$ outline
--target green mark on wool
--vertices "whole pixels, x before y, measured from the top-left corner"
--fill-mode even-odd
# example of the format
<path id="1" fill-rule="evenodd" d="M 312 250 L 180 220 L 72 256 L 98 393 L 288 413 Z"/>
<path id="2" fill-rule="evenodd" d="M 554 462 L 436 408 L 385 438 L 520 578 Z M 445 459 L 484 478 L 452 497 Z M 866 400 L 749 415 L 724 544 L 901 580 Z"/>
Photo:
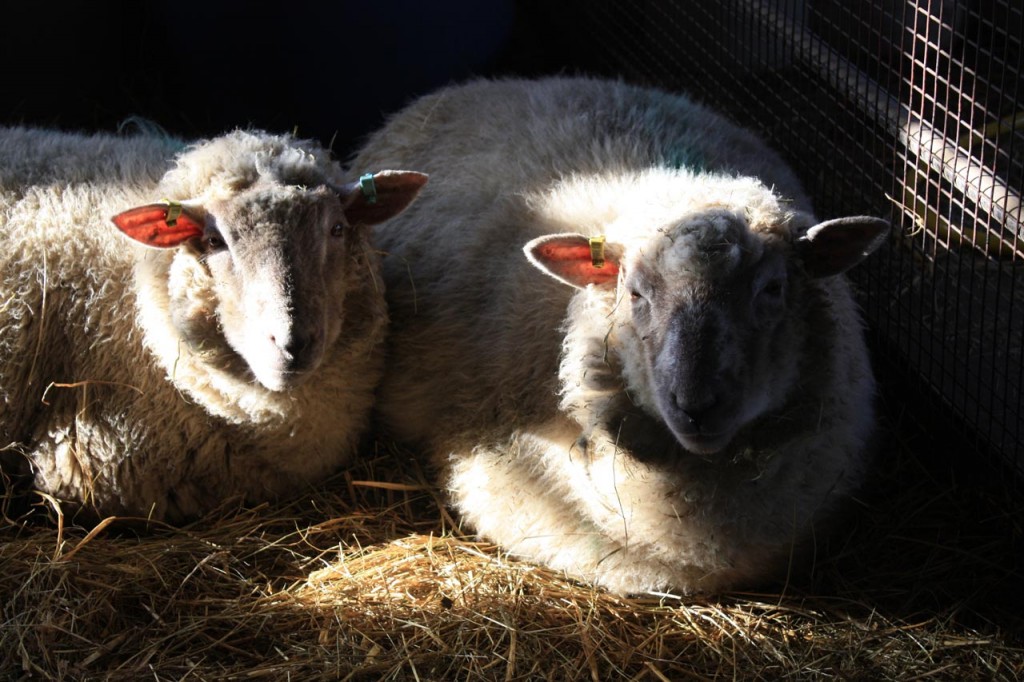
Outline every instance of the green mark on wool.
<path id="1" fill-rule="evenodd" d="M 160 139 L 174 154 L 188 147 L 187 143 L 173 136 L 165 129 L 155 122 L 140 116 L 131 116 L 118 123 L 117 132 L 124 135 L 136 135 Z"/>
<path id="2" fill-rule="evenodd" d="M 662 160 L 666 167 L 673 169 L 685 169 L 695 171 L 702 171 L 706 169 L 706 161 L 704 155 L 698 150 L 691 146 L 687 146 L 682 144 L 678 144 L 662 151 Z"/>
<path id="3" fill-rule="evenodd" d="M 691 132 L 691 126 L 688 120 L 688 116 L 659 109 L 650 109 L 639 112 L 641 129 L 651 131 L 671 131 L 670 135 L 656 136 L 656 156 L 659 157 L 664 167 L 676 170 L 685 169 L 698 172 L 706 169 L 706 160 L 704 155 L 699 149 L 697 134 Z"/>

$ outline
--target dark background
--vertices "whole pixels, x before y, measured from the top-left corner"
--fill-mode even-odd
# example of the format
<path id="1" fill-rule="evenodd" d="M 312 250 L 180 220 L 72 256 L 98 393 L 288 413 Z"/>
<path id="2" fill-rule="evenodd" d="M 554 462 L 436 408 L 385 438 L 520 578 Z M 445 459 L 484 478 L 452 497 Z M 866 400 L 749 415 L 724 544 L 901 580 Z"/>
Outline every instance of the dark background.
<path id="1" fill-rule="evenodd" d="M 380 125 L 386 112 L 396 111 L 414 96 L 477 75 L 526 75 L 579 70 L 571 61 L 573 34 L 563 23 L 571 20 L 572 4 L 544 9 L 542 3 L 507 0 L 425 2 L 413 0 L 326 3 L 300 0 L 267 3 L 187 0 L 178 2 L 5 3 L 0 13 L 0 125 L 24 124 L 85 131 L 112 130 L 131 116 L 145 117 L 184 139 L 212 136 L 236 127 L 255 127 L 319 139 L 344 157 L 362 136 Z"/>

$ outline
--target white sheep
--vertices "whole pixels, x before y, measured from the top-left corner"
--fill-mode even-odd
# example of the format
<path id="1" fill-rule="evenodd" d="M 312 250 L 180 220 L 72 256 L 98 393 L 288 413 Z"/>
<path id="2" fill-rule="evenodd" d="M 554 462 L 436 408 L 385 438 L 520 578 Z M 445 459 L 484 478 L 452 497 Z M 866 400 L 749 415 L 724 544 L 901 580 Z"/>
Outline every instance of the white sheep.
<path id="1" fill-rule="evenodd" d="M 292 491 L 318 480 L 349 460 L 365 427 L 381 368 L 381 354 L 387 319 L 377 255 L 370 243 L 370 226 L 397 214 L 414 198 L 426 177 L 412 172 L 382 172 L 359 182 L 343 183 L 341 167 L 316 143 L 254 131 L 237 131 L 187 147 L 161 136 L 84 135 L 18 127 L 0 129 L 0 229 L 5 247 L 0 254 L 0 451 L 6 471 L 31 471 L 37 489 L 104 514 L 140 514 L 177 521 L 197 514 L 233 496 L 255 501 Z"/>
<path id="2" fill-rule="evenodd" d="M 431 185 L 413 208 L 378 231 L 392 320 L 388 364 L 377 403 L 382 423 L 395 437 L 431 452 L 455 507 L 474 530 L 518 555 L 623 593 L 673 589 L 686 593 L 717 591 L 754 584 L 777 574 L 860 482 L 867 462 L 866 446 L 873 429 L 873 380 L 857 310 L 842 272 L 874 250 L 889 227 L 882 219 L 854 218 L 817 223 L 793 172 L 756 137 L 682 96 L 601 80 L 555 78 L 536 81 L 478 81 L 421 98 L 389 121 L 354 159 L 356 167 L 414 166 L 431 175 Z"/>

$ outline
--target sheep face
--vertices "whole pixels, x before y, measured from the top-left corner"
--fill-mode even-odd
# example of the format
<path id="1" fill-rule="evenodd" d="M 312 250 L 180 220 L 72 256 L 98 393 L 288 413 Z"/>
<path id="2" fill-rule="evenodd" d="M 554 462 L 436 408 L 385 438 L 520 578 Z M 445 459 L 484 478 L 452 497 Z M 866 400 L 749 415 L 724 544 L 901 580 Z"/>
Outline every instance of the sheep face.
<path id="1" fill-rule="evenodd" d="M 236 375 L 248 373 L 269 391 L 284 391 L 299 384 L 320 365 L 326 353 L 342 332 L 343 309 L 350 278 L 364 276 L 370 265 L 358 261 L 367 248 L 367 226 L 394 216 L 410 203 L 427 178 L 419 173 L 384 172 L 374 175 L 374 194 L 368 196 L 358 182 L 339 187 L 324 183 L 311 187 L 284 183 L 272 176 L 259 176 L 253 183 L 213 193 L 203 200 L 184 202 L 180 209 L 168 204 L 146 205 L 115 216 L 114 222 L 125 234 L 151 247 L 176 248 L 166 272 L 167 309 L 180 339 L 191 351 L 211 364 Z"/>
<path id="2" fill-rule="evenodd" d="M 582 307 L 593 320 L 570 319 L 611 350 L 621 369 L 621 380 L 632 401 L 666 426 L 685 450 L 707 458 L 726 450 L 741 429 L 784 405 L 799 381 L 814 279 L 842 273 L 876 248 L 888 230 L 887 222 L 872 218 L 839 219 L 808 228 L 814 222 L 809 215 L 778 210 L 749 213 L 741 206 L 703 208 L 624 243 L 609 242 L 603 249 L 603 264 L 596 259 L 593 240 L 582 235 L 560 234 L 535 239 L 525 246 L 528 257 L 541 270 L 570 285 L 586 289 L 579 294 L 604 303 Z M 590 381 L 585 375 L 573 381 Z"/>
<path id="3" fill-rule="evenodd" d="M 217 301 L 216 320 L 228 345 L 243 358 L 256 379 L 268 389 L 277 391 L 292 387 L 317 368 L 341 330 L 351 229 L 337 194 L 324 186 L 310 191 L 299 187 L 256 186 L 225 201 L 209 203 L 198 255 L 209 274 L 211 288 Z M 190 332 L 198 326 L 187 321 L 181 328 Z"/>
<path id="4" fill-rule="evenodd" d="M 783 403 L 798 376 L 795 363 L 778 360 L 799 357 L 799 348 L 778 354 L 779 344 L 801 338 L 795 317 L 787 313 L 799 306 L 800 283 L 788 265 L 782 240 L 770 233 L 752 233 L 743 216 L 726 211 L 710 211 L 695 215 L 666 230 L 629 256 L 622 268 L 623 300 L 619 307 L 627 350 L 624 358 L 626 384 L 663 422 L 688 451 L 707 456 L 725 449 L 740 428 Z"/>

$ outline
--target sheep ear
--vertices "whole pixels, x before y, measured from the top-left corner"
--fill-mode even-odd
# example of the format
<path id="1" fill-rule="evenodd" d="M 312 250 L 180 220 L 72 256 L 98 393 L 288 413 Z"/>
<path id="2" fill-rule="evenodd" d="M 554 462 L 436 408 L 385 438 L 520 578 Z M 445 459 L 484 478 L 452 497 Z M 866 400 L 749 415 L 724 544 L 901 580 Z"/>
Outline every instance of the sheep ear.
<path id="1" fill-rule="evenodd" d="M 614 244 L 602 244 L 603 258 L 597 257 L 591 238 L 578 234 L 558 234 L 541 237 L 528 242 L 524 248 L 524 252 L 531 263 L 543 272 L 573 287 L 584 288 L 589 284 L 600 285 L 614 285 L 617 280 L 622 248 Z"/>
<path id="2" fill-rule="evenodd" d="M 134 240 L 151 247 L 160 248 L 172 248 L 203 234 L 203 225 L 178 204 L 158 203 L 133 208 L 114 216 L 112 220 L 121 232 Z"/>
<path id="3" fill-rule="evenodd" d="M 853 267 L 869 255 L 883 243 L 890 230 L 889 222 L 879 218 L 862 216 L 835 219 L 823 222 L 812 227 L 802 236 L 795 241 L 795 247 L 804 264 L 806 272 L 812 277 L 825 277 L 839 274 Z"/>
<path id="4" fill-rule="evenodd" d="M 383 171 L 373 174 L 366 174 L 358 181 L 336 188 L 343 204 L 346 217 L 350 225 L 374 225 L 385 221 L 399 214 L 412 203 L 429 178 L 426 174 L 410 171 Z"/>

